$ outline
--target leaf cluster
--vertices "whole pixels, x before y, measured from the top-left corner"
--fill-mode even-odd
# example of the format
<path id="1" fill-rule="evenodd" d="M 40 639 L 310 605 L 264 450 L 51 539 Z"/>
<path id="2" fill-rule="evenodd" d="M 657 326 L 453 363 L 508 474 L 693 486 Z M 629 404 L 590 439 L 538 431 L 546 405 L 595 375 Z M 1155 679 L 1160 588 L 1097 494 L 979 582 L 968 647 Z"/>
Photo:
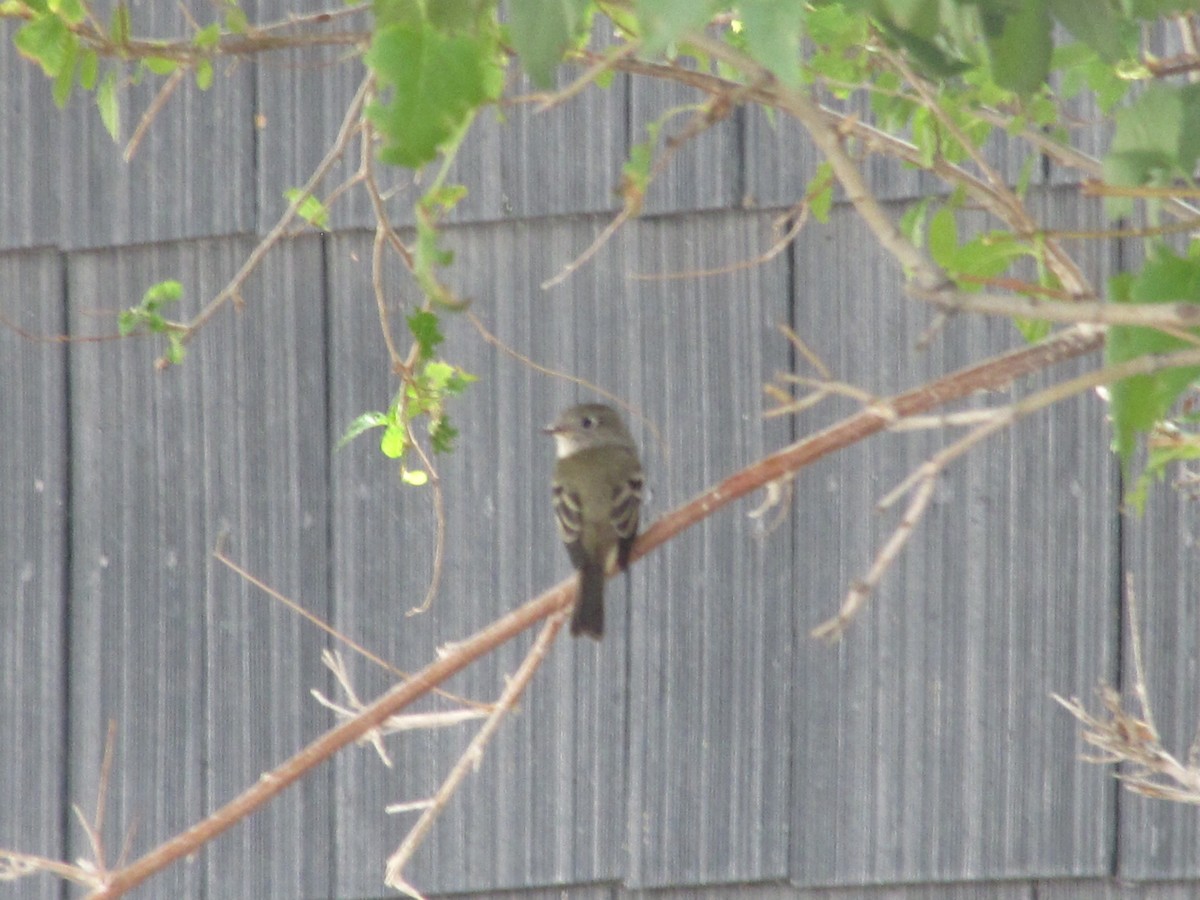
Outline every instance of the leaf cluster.
<path id="1" fill-rule="evenodd" d="M 634 139 L 622 172 L 623 216 L 637 215 L 650 185 L 679 142 L 665 131 L 680 116 L 689 135 L 720 119 L 721 89 L 781 97 L 793 92 L 849 104 L 865 95 L 875 127 L 908 143 L 907 164 L 935 172 L 958 186 L 948 197 L 916 202 L 900 223 L 902 233 L 966 293 L 994 284 L 1023 259 L 1038 271 L 1023 290 L 1030 296 L 1065 289 L 1047 238 L 1016 214 L 1041 152 L 1027 153 L 1016 184 L 986 191 L 987 171 L 972 186 L 956 173 L 985 165 L 982 149 L 1001 129 L 1016 137 L 1039 136 L 1038 148 L 1071 146 L 1064 102 L 1087 91 L 1116 124 L 1101 170 L 1108 185 L 1128 190 L 1106 201 L 1111 217 L 1129 217 L 1139 202 L 1157 222 L 1176 188 L 1191 189 L 1200 153 L 1200 86 L 1155 75 L 1161 68 L 1145 47 L 1146 27 L 1165 16 L 1200 10 L 1200 0 L 744 0 L 735 5 L 709 0 L 525 0 L 502 6 L 498 0 L 374 0 L 370 32 L 358 47 L 375 84 L 362 113 L 382 163 L 416 170 L 436 164 L 437 172 L 415 206 L 416 240 L 399 250 L 423 296 L 407 317 L 416 357 L 400 367 L 401 385 L 387 412 L 366 414 L 349 431 L 384 427 L 383 451 L 400 459 L 412 448 L 413 417 L 425 418 L 433 450 L 449 450 L 455 434 L 444 412 L 447 398 L 463 390 L 472 378 L 436 356 L 442 315 L 466 306 L 443 277 L 454 256 L 441 243 L 443 223 L 467 189 L 445 182 L 445 174 L 480 110 L 501 101 L 518 68 L 542 89 L 553 90 L 564 63 L 584 63 L 598 85 L 628 57 L 668 74 L 684 68 L 713 77 L 711 101 L 670 110 Z M 202 89 L 211 83 L 214 62 L 237 36 L 260 34 L 238 3 L 224 0 L 215 19 L 177 40 L 141 38 L 131 6 L 119 2 L 103 26 L 87 0 L 0 0 L 0 16 L 21 18 L 13 45 L 47 74 L 57 103 L 65 103 L 75 86 L 93 92 L 106 128 L 119 134 L 120 89 L 142 77 L 167 78 L 189 69 Z M 1199 373 L 1170 370 L 1121 383 L 1113 390 L 1114 446 L 1127 464 L 1138 438 L 1158 430 Z M 1177 254 L 1151 241 L 1146 266 L 1109 284 L 1111 303 L 1195 302 L 1194 249 Z M 1109 358 L 1114 362 L 1169 350 L 1191 336 L 1122 326 L 1110 329 Z M 166 334 L 170 359 L 182 359 L 184 341 L 163 315 L 157 286 L 121 317 L 121 329 Z M 835 171 L 826 165 L 813 176 L 803 202 L 818 220 L 827 215 L 834 198 Z M 304 222 L 327 228 L 330 214 L 321 198 L 297 188 L 287 194 Z M 961 213 L 982 203 L 1000 222 L 974 234 L 964 228 Z M 1015 323 L 1030 340 L 1046 335 L 1049 325 L 1016 319 Z M 615 34 L 618 45 L 589 50 L 592 34 Z"/>

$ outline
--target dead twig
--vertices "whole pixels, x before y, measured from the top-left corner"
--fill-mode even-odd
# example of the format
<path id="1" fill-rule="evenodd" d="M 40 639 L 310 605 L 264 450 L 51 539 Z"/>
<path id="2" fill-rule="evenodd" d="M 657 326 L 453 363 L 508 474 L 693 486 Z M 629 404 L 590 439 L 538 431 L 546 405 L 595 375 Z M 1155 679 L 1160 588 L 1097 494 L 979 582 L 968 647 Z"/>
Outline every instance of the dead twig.
<path id="1" fill-rule="evenodd" d="M 242 793 L 200 821 L 121 868 L 107 874 L 89 896 L 93 898 L 116 898 L 166 867 L 197 852 L 199 848 L 258 809 L 339 750 L 362 737 L 478 659 L 546 617 L 565 609 L 575 599 L 577 579 L 572 576 L 449 649 L 446 653 L 366 706 L 358 717 L 335 726 L 250 785 Z M 886 428 L 889 418 L 874 410 L 864 410 L 834 425 L 767 456 L 737 472 L 652 524 L 638 539 L 630 556 L 634 561 L 733 502 L 831 453 Z M 1060 333 L 1039 344 L 1014 351 L 958 371 L 886 401 L 900 416 L 920 413 L 983 389 L 1002 387 L 1017 378 L 1099 349 L 1101 337 L 1093 332 L 1077 329 Z"/>
<path id="2" fill-rule="evenodd" d="M 403 878 L 403 870 L 469 771 L 477 769 L 485 748 L 506 714 L 514 708 L 518 699 L 543 661 L 550 646 L 565 620 L 565 611 L 552 616 L 545 624 L 521 665 L 508 682 L 491 713 L 432 798 L 419 802 L 422 814 L 397 849 L 387 861 L 385 883 L 419 900 L 423 896 Z M 411 804 L 398 809 L 414 808 Z"/>
<path id="3" fill-rule="evenodd" d="M 229 301 L 241 302 L 241 289 L 268 253 L 283 236 L 305 199 L 310 196 L 334 164 L 344 153 L 353 135 L 360 125 L 365 98 L 373 80 L 372 75 L 366 75 L 349 105 L 337 136 L 327 153 L 276 223 L 247 257 L 233 278 L 186 324 L 180 338 L 183 343 L 188 343 L 216 312 Z M 161 367 L 168 364 L 163 358 L 156 364 Z"/>
<path id="4" fill-rule="evenodd" d="M 335 628 L 291 598 L 272 587 L 229 557 L 224 549 L 228 534 L 222 533 L 218 538 L 217 546 L 213 553 L 213 557 L 249 583 L 319 629 L 382 669 L 401 679 L 411 679 L 413 674 L 400 669 Z M 476 709 L 490 709 L 488 705 L 438 688 L 434 693 L 457 704 Z"/>
<path id="5" fill-rule="evenodd" d="M 911 536 L 916 523 L 927 508 L 937 479 L 949 464 L 986 439 L 1032 413 L 1044 409 L 1068 398 L 1135 375 L 1143 375 L 1166 369 L 1200 364 L 1200 350 L 1187 350 L 1158 356 L 1143 356 L 1081 375 L 1032 394 L 1002 408 L 989 410 L 989 419 L 924 462 L 879 503 L 880 508 L 887 509 L 907 492 L 914 492 L 902 520 L 879 552 L 866 575 L 852 586 L 835 616 L 813 629 L 813 637 L 833 640 L 839 638 Z"/>
<path id="6" fill-rule="evenodd" d="M 1082 756 L 1085 761 L 1101 764 L 1124 764 L 1127 768 L 1115 775 L 1129 790 L 1142 796 L 1200 805 L 1200 762 L 1196 743 L 1190 748 L 1186 764 L 1164 748 L 1152 713 L 1145 675 L 1135 593 L 1131 573 L 1127 577 L 1125 597 L 1130 623 L 1134 676 L 1134 692 L 1138 709 L 1133 711 L 1126 710 L 1121 693 L 1103 682 L 1097 689 L 1097 696 L 1105 713 L 1091 714 L 1076 697 L 1066 699 L 1057 694 L 1050 695 L 1083 725 L 1082 740 L 1101 751 L 1099 756 Z"/>

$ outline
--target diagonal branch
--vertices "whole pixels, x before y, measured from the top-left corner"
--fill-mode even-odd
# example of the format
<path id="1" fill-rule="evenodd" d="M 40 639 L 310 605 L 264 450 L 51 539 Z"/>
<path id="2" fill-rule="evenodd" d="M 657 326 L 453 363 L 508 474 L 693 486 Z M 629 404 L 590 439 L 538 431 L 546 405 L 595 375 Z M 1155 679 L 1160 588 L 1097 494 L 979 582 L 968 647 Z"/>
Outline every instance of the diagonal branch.
<path id="1" fill-rule="evenodd" d="M 1061 332 L 1038 344 L 1006 353 L 879 402 L 838 423 L 747 466 L 654 523 L 636 542 L 631 559 L 638 559 L 741 497 L 786 477 L 818 459 L 884 429 L 899 417 L 921 413 L 984 389 L 996 389 L 1055 364 L 1093 352 L 1101 346 L 1103 336 L 1081 326 Z M 451 650 L 367 706 L 360 715 L 331 729 L 265 775 L 224 806 L 126 866 L 111 872 L 91 898 L 116 898 L 168 866 L 188 856 L 287 789 L 311 769 L 377 727 L 477 659 L 516 637 L 534 624 L 569 605 L 575 599 L 576 579 L 572 576 L 454 646 Z"/>

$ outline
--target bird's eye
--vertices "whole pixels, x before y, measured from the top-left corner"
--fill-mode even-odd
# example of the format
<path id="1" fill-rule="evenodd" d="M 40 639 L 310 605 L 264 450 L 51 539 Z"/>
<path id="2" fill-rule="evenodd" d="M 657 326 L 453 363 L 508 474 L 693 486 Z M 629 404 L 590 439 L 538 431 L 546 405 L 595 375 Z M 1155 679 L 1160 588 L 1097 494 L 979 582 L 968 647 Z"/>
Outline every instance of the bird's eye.
<path id="1" fill-rule="evenodd" d="M 581 424 L 584 429 L 591 429 L 595 424 L 595 420 L 590 416 L 584 416 L 581 420 Z"/>

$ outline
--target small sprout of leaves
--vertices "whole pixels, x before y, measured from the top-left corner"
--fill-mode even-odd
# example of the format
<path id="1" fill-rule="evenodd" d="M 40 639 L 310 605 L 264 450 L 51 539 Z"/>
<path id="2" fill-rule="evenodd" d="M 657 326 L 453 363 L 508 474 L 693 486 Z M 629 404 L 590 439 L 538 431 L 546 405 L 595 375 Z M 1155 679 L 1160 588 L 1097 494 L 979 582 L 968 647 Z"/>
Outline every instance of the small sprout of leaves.
<path id="1" fill-rule="evenodd" d="M 169 364 L 180 364 L 187 354 L 184 340 L 185 328 L 177 322 L 167 319 L 163 312 L 165 306 L 180 300 L 182 296 L 182 285 L 173 279 L 157 283 L 147 289 L 139 305 L 126 309 L 118 314 L 118 331 L 123 336 L 139 333 L 162 334 L 167 338 L 168 345 L 163 358 Z"/>
<path id="2" fill-rule="evenodd" d="M 407 429 L 405 423 L 396 417 L 386 425 L 380 444 L 381 452 L 390 459 L 397 459 L 402 458 L 408 447 Z"/>
<path id="3" fill-rule="evenodd" d="M 142 65 L 155 75 L 162 76 L 168 75 L 175 71 L 178 66 L 177 61 L 166 57 L 147 56 L 142 61 Z"/>
<path id="4" fill-rule="evenodd" d="M 298 215 L 311 225 L 324 231 L 328 229 L 329 217 L 328 208 L 318 199 L 311 194 L 307 194 L 299 188 L 292 188 L 285 191 L 284 196 L 289 203 L 294 203 L 298 198 L 303 197 L 297 208 Z"/>
<path id="5" fill-rule="evenodd" d="M 198 31 L 193 41 L 194 45 L 198 48 L 210 50 L 217 46 L 220 40 L 221 30 L 219 22 L 214 22 Z"/>
<path id="6" fill-rule="evenodd" d="M 339 441 L 338 448 L 340 448 L 367 431 L 377 427 L 384 427 L 387 423 L 387 413 L 373 411 L 363 413 L 356 417 L 348 427 Z"/>
<path id="7" fill-rule="evenodd" d="M 213 69 L 211 61 L 203 59 L 197 62 L 195 76 L 197 87 L 202 91 L 206 91 L 211 86 L 213 79 Z"/>
<path id="8" fill-rule="evenodd" d="M 423 486 L 428 483 L 429 477 L 427 472 L 422 469 L 415 469 L 411 470 L 405 467 L 401 467 L 401 478 L 404 483 L 418 487 Z"/>
<path id="9" fill-rule="evenodd" d="M 422 360 L 431 357 L 436 347 L 444 341 L 444 336 L 441 332 L 437 315 L 427 310 L 418 310 L 406 319 L 410 330 L 417 342 Z"/>
<path id="10" fill-rule="evenodd" d="M 452 452 L 454 443 L 460 432 L 449 423 L 449 418 L 444 416 L 431 422 L 429 430 L 432 447 L 435 453 L 442 454 Z"/>

